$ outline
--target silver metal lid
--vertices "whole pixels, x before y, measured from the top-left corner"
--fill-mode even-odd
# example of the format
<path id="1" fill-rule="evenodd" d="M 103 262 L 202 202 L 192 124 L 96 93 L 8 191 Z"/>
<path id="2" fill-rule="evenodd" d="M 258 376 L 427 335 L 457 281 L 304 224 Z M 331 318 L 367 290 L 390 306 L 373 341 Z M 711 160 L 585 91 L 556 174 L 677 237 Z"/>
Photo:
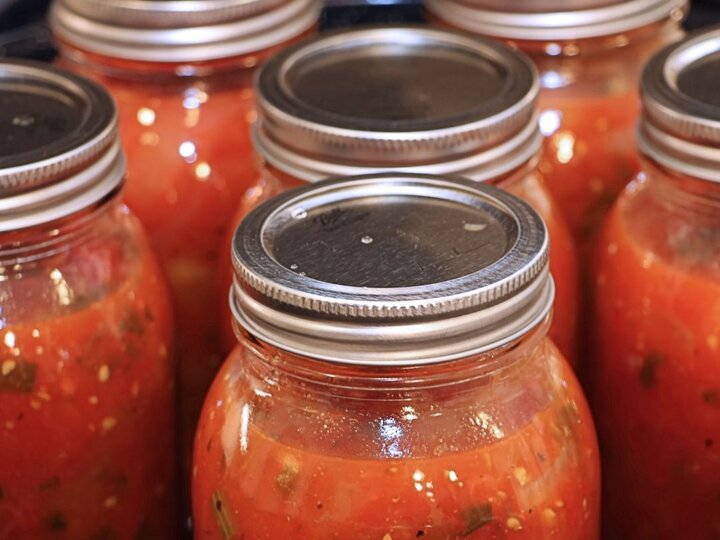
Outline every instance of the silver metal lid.
<path id="1" fill-rule="evenodd" d="M 641 152 L 662 165 L 676 171 L 705 180 L 720 181 L 720 94 L 717 89 L 720 78 L 720 26 L 713 29 L 692 34 L 682 41 L 668 47 L 653 57 L 644 70 L 641 82 L 643 112 L 640 123 L 638 141 Z"/>
<path id="2" fill-rule="evenodd" d="M 546 41 L 583 39 L 617 34 L 639 28 L 670 17 L 682 20 L 689 0 L 514 0 L 510 1 L 492 0 L 425 0 L 425 6 L 434 16 L 459 28 L 484 35 L 509 39 Z"/>
<path id="3" fill-rule="evenodd" d="M 2 61 L 0 65 L 0 232 L 32 226 L 63 217 L 98 202 L 117 190 L 122 184 L 125 166 L 119 143 L 115 105 L 107 92 L 98 85 L 85 79 L 40 63 L 11 61 Z"/>
<path id="4" fill-rule="evenodd" d="M 438 174 L 458 174 L 478 180 L 492 178 L 519 166 L 534 156 L 542 145 L 534 110 L 539 86 L 535 69 L 528 58 L 504 45 L 467 34 L 423 27 L 372 27 L 332 33 L 305 41 L 278 54 L 267 62 L 257 77 L 258 120 L 255 132 L 256 148 L 272 165 L 302 180 L 314 181 L 333 176 L 344 176 L 392 170 Z"/>
<path id="5" fill-rule="evenodd" d="M 548 271 L 548 235 L 542 220 L 530 206 L 514 196 L 484 184 L 438 176 L 387 173 L 321 182 L 282 194 L 250 212 L 235 233 L 232 256 L 236 275 L 230 303 L 237 321 L 254 336 L 281 349 L 314 358 L 344 363 L 380 365 L 415 365 L 445 361 L 487 351 L 519 338 L 543 321 L 552 306 L 553 286 Z"/>
<path id="6" fill-rule="evenodd" d="M 110 57 L 152 62 L 200 62 L 254 53 L 280 44 L 300 35 L 318 21 L 321 5 L 320 0 L 54 0 L 50 13 L 50 24 L 53 31 L 60 39 L 76 47 Z"/>

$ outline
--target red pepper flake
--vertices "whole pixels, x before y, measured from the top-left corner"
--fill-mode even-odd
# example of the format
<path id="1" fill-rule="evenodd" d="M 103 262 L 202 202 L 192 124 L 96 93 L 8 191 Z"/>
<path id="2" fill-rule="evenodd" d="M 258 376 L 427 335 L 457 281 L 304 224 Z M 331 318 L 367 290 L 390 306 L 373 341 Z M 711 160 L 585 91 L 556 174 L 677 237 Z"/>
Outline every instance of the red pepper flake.
<path id="1" fill-rule="evenodd" d="M 0 370 L 0 392 L 29 393 L 33 391 L 35 383 L 37 369 L 37 365 L 18 358 L 7 362 L 12 362 L 12 369 L 7 368 Z"/>

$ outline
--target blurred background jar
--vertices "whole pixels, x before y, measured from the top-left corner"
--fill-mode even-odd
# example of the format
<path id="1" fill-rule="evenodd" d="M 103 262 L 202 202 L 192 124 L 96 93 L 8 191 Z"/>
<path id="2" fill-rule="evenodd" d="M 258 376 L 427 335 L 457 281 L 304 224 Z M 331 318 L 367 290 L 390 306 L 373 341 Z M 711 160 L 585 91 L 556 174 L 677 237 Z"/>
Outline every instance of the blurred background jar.
<path id="1" fill-rule="evenodd" d="M 591 388 L 603 449 L 605 529 L 608 538 L 641 539 L 720 538 L 720 499 L 717 492 L 720 475 L 720 152 L 720 104 L 716 87 L 720 70 L 720 30 L 715 30 L 692 37 L 659 53 L 645 69 L 642 81 L 643 114 L 639 131 L 639 146 L 643 159 L 643 171 L 624 191 L 610 215 L 598 246 L 595 280 L 595 360 L 591 363 Z"/>
<path id="2" fill-rule="evenodd" d="M 537 75 L 528 58 L 495 41 L 479 39 L 468 34 L 428 28 L 399 26 L 360 29 L 324 35 L 289 48 L 268 61 L 257 80 L 259 122 L 255 126 L 255 147 L 262 164 L 261 176 L 248 191 L 234 220 L 235 224 L 258 203 L 288 188 L 330 177 L 393 170 L 456 175 L 501 186 L 531 203 L 540 213 L 548 225 L 551 242 L 551 268 L 557 284 L 556 311 L 550 335 L 570 361 L 575 361 L 578 271 L 572 236 L 536 168 L 542 140 L 538 127 L 535 104 L 538 91 Z M 229 350 L 234 342 L 227 305 L 227 294 L 232 272 L 228 261 L 224 289 L 220 305 L 226 325 L 225 340 Z"/>
<path id="3" fill-rule="evenodd" d="M 41 64 L 0 63 L 0 464 L 0 539 L 91 538 L 144 538 L 175 539 L 175 418 L 171 302 L 160 268 L 138 221 L 119 200 L 126 167 L 118 137 L 116 109 L 108 94 L 94 83 Z"/>
<path id="4" fill-rule="evenodd" d="M 427 175 L 387 173 L 322 182 L 280 195 L 248 214 L 234 237 L 235 284 L 232 302 L 239 343 L 217 376 L 205 403 L 196 440 L 193 477 L 194 514 L 197 539 L 267 538 L 440 539 L 463 537 L 486 539 L 522 534 L 535 539 L 596 539 L 599 534 L 599 462 L 592 420 L 571 368 L 546 335 L 554 294 L 548 268 L 548 233 L 539 215 L 517 197 L 481 183 Z"/>
<path id="5" fill-rule="evenodd" d="M 509 2 L 498 0 L 426 0 L 426 8 L 432 20 L 441 24 L 504 40 L 531 56 L 540 73 L 540 126 L 546 139 L 543 159 L 540 165 L 549 187 L 575 235 L 581 255 L 588 255 L 600 224 L 619 192 L 639 169 L 634 132 L 639 111 L 637 89 L 641 70 L 652 53 L 682 36 L 681 25 L 687 6 L 687 0 L 516 0 Z"/>
<path id="6" fill-rule="evenodd" d="M 188 467 L 193 434 L 201 403 L 223 356 L 215 304 L 218 293 L 218 265 L 228 257 L 223 242 L 227 227 L 244 191 L 256 177 L 248 127 L 255 118 L 252 81 L 256 66 L 272 51 L 315 29 L 320 7 L 318 0 L 194 0 L 185 2 L 109 0 L 57 0 L 50 11 L 50 23 L 60 49 L 60 64 L 102 82 L 118 102 L 123 140 L 128 159 L 128 183 L 124 198 L 147 228 L 170 282 L 175 306 L 178 345 L 181 437 Z"/>

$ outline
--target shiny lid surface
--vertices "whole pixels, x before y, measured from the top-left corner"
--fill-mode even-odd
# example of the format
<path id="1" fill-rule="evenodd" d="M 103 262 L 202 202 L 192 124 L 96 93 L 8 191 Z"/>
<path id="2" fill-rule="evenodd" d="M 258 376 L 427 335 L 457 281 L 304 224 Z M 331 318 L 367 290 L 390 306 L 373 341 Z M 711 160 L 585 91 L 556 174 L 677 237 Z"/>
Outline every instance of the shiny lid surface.
<path id="1" fill-rule="evenodd" d="M 418 364 L 443 361 L 489 350 L 523 335 L 542 321 L 552 305 L 553 291 L 548 272 L 548 238 L 542 219 L 526 203 L 507 193 L 475 182 L 434 176 L 387 173 L 322 182 L 275 197 L 249 214 L 234 235 L 233 260 L 236 274 L 231 303 L 236 319 L 253 335 L 284 350 L 331 361 L 366 364 Z"/>
<path id="2" fill-rule="evenodd" d="M 201 62 L 258 52 L 296 37 L 311 27 L 319 19 L 320 0 L 54 0 L 49 14 L 52 31 L 64 41 L 82 49 L 110 57 L 153 62 Z"/>
<path id="3" fill-rule="evenodd" d="M 105 90 L 90 81 L 40 63 L 0 61 L 0 231 L 22 228 L 61 217 L 94 203 L 116 190 L 123 181 L 124 163 L 119 145 L 115 105 Z"/>
<path id="4" fill-rule="evenodd" d="M 492 0 L 426 0 L 425 6 L 435 16 L 459 28 L 485 35 L 517 40 L 535 40 L 542 41 L 583 39 L 617 34 L 639 28 L 669 17 L 679 20 L 683 18 L 688 0 L 514 0 L 510 1 Z"/>
<path id="5" fill-rule="evenodd" d="M 272 164 L 304 180 L 316 180 L 335 175 L 350 175 L 390 169 L 408 169 L 419 172 L 450 174 L 459 173 L 481 180 L 518 166 L 537 151 L 540 140 L 535 119 L 535 106 L 538 90 L 537 74 L 528 58 L 499 43 L 466 34 L 422 27 L 401 27 L 359 28 L 325 35 L 290 48 L 272 58 L 262 69 L 257 81 L 259 120 L 256 136 L 258 149 Z"/>
<path id="6" fill-rule="evenodd" d="M 706 180 L 720 181 L 720 93 L 718 89 L 720 70 L 720 26 L 712 29 L 692 34 L 682 41 L 666 48 L 653 57 L 644 70 L 641 83 L 643 110 L 639 131 L 639 146 L 644 154 L 671 169 Z"/>

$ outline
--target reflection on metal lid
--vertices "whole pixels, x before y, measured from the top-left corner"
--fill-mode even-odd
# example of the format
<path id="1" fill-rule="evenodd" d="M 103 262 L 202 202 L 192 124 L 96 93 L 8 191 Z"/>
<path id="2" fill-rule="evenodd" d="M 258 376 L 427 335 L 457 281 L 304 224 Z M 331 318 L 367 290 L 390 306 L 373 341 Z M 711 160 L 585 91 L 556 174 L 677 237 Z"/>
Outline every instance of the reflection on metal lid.
<path id="1" fill-rule="evenodd" d="M 115 106 L 108 94 L 96 84 L 44 64 L 8 61 L 0 63 L 0 232 L 25 227 L 60 217 L 98 201 L 120 187 L 125 169 L 119 145 Z"/>
<path id="2" fill-rule="evenodd" d="M 251 213 L 236 232 L 233 249 L 236 280 L 232 304 L 238 321 L 257 337 L 288 351 L 340 362 L 382 364 L 438 362 L 493 348 L 530 330 L 546 315 L 552 302 L 552 288 L 547 270 L 548 246 L 547 234 L 541 219 L 528 205 L 513 196 L 482 184 L 426 175 L 379 174 L 324 182 L 279 196 Z"/>
<path id="3" fill-rule="evenodd" d="M 361 29 L 325 34 L 286 50 L 266 63 L 258 78 L 259 123 L 256 132 L 258 149 L 277 167 L 306 180 L 392 169 L 400 169 L 445 174 L 460 174 L 481 180 L 519 166 L 537 151 L 540 141 L 534 109 L 539 87 L 533 64 L 523 55 L 499 43 L 462 33 L 421 27 L 401 26 Z"/>

